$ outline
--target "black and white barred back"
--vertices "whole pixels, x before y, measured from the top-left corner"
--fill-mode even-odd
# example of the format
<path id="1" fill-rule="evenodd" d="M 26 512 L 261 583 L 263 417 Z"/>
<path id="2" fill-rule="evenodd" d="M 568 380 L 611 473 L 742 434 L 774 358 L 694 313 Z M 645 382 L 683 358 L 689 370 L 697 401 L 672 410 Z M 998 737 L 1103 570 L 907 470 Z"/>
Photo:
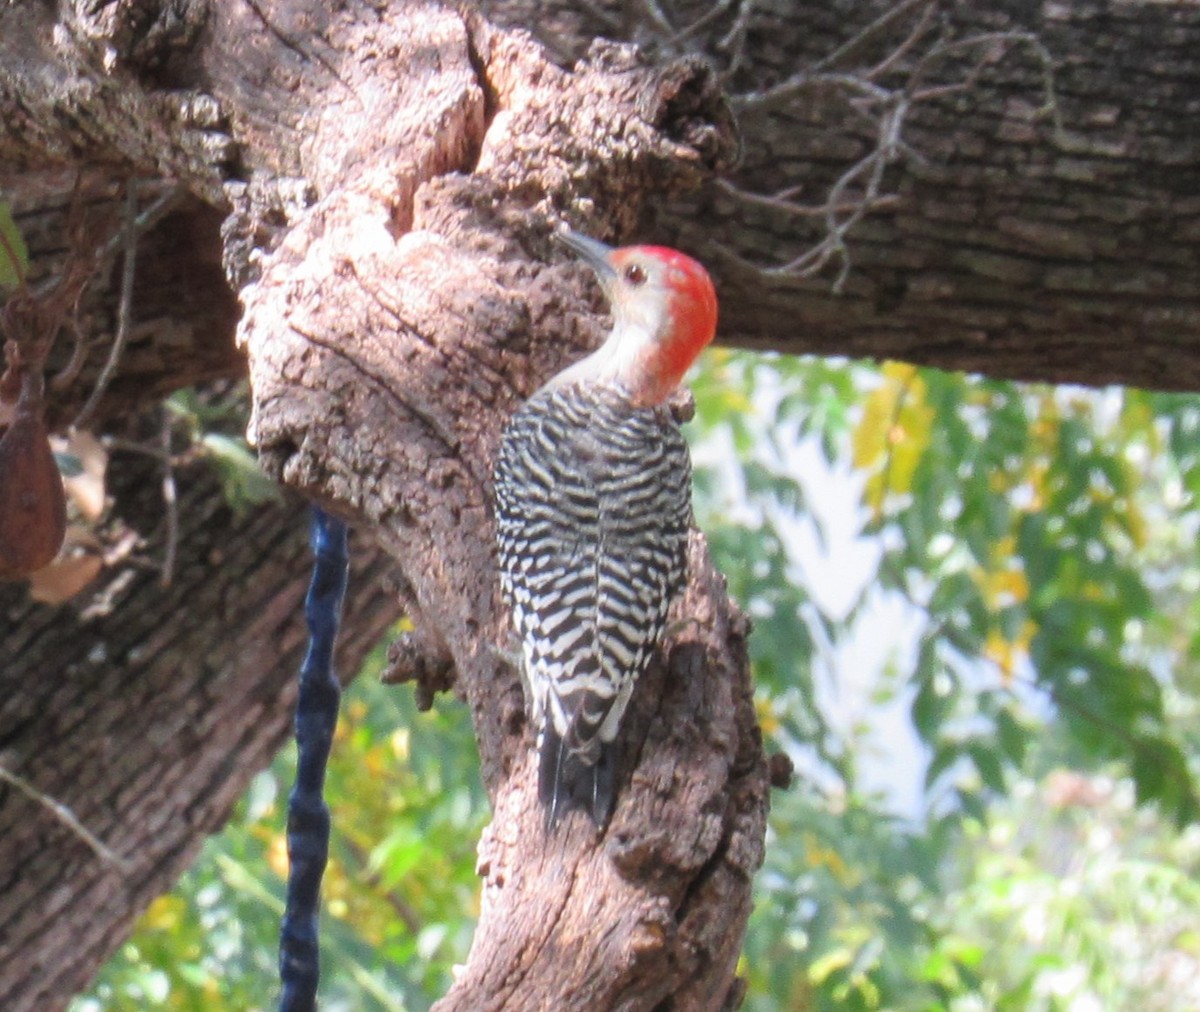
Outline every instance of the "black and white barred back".
<path id="1" fill-rule="evenodd" d="M 633 688 L 648 666 L 664 634 L 670 602 L 685 587 L 687 531 L 691 520 L 691 467 L 687 446 L 667 406 L 636 407 L 615 387 L 574 385 L 543 388 L 515 414 L 504 433 L 495 474 L 501 584 L 522 642 L 525 691 L 538 735 L 540 759 L 539 790 L 551 827 L 571 803 L 586 806 L 598 826 L 606 823 L 614 802 L 617 734 Z"/>

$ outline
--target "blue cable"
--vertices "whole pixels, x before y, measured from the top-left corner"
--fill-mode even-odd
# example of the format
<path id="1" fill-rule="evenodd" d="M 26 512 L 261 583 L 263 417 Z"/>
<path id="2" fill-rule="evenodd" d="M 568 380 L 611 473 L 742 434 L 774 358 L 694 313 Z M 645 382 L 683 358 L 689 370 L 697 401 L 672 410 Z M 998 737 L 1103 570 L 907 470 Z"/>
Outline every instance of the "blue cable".
<path id="1" fill-rule="evenodd" d="M 320 887 L 328 856 L 331 817 L 323 796 L 326 768 L 338 715 L 340 685 L 333 671 L 333 650 L 347 583 L 348 563 L 347 526 L 314 506 L 310 542 L 314 556 L 313 573 L 306 600 L 306 617 L 310 636 L 308 652 L 300 672 L 295 724 L 298 753 L 296 779 L 288 803 L 287 838 L 289 865 L 286 905 L 281 925 L 279 964 L 281 985 L 280 1012 L 310 1012 L 315 1009 L 319 977 L 318 922 Z"/>

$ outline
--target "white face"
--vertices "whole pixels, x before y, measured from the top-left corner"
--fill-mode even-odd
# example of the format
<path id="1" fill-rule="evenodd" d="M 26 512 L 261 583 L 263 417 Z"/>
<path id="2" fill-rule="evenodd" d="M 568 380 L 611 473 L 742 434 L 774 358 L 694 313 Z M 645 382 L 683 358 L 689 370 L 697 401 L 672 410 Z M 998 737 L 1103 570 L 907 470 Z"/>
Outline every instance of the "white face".
<path id="1" fill-rule="evenodd" d="M 611 304 L 614 321 L 614 337 L 640 342 L 657 340 L 668 323 L 668 288 L 665 277 L 667 266 L 653 257 L 628 251 L 620 251 L 609 260 L 615 270 L 606 279 L 602 279 Z"/>

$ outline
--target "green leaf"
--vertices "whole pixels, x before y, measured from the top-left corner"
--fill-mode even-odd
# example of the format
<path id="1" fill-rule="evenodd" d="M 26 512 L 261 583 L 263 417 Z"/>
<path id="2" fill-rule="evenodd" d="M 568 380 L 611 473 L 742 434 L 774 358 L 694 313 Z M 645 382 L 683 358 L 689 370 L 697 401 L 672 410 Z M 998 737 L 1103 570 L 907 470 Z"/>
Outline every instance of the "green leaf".
<path id="1" fill-rule="evenodd" d="M 969 747 L 968 752 L 985 786 L 999 794 L 1005 793 L 1006 786 L 1004 772 L 998 757 L 995 752 L 985 745 L 979 744 Z"/>
<path id="2" fill-rule="evenodd" d="M 939 679 L 937 670 L 936 651 L 932 640 L 925 640 L 920 649 L 918 668 L 921 677 L 911 709 L 911 716 L 915 729 L 925 741 L 931 742 L 937 739 L 946 718 L 953 708 L 955 694 L 950 679 Z"/>
<path id="3" fill-rule="evenodd" d="M 265 475 L 259 467 L 257 459 L 242 439 L 228 436 L 220 433 L 210 432 L 203 435 L 200 442 L 221 473 L 226 499 L 234 509 L 241 510 L 260 503 L 279 500 L 282 495 L 278 485 Z"/>
<path id="4" fill-rule="evenodd" d="M 927 788 L 934 786 L 937 782 L 962 756 L 962 751 L 958 747 L 943 743 L 936 748 L 932 759 L 925 772 L 925 784 Z"/>
<path id="5" fill-rule="evenodd" d="M 17 288 L 27 276 L 29 266 L 28 251 L 23 238 L 14 221 L 10 205 L 0 200 L 0 290 Z"/>
<path id="6" fill-rule="evenodd" d="M 996 714 L 996 730 L 998 743 L 1003 754 L 1015 765 L 1020 765 L 1032 740 L 1031 732 L 1016 718 L 1008 707 L 1003 707 Z"/>

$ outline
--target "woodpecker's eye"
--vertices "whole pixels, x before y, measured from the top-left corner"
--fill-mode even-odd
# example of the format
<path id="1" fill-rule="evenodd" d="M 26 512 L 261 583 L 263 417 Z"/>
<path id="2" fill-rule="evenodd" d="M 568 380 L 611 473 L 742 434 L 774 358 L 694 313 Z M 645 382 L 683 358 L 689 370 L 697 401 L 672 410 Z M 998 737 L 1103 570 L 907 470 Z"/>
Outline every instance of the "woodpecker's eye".
<path id="1" fill-rule="evenodd" d="M 645 270 L 639 265 L 635 263 L 625 267 L 623 274 L 625 280 L 631 285 L 637 287 L 642 285 L 648 279 Z"/>

